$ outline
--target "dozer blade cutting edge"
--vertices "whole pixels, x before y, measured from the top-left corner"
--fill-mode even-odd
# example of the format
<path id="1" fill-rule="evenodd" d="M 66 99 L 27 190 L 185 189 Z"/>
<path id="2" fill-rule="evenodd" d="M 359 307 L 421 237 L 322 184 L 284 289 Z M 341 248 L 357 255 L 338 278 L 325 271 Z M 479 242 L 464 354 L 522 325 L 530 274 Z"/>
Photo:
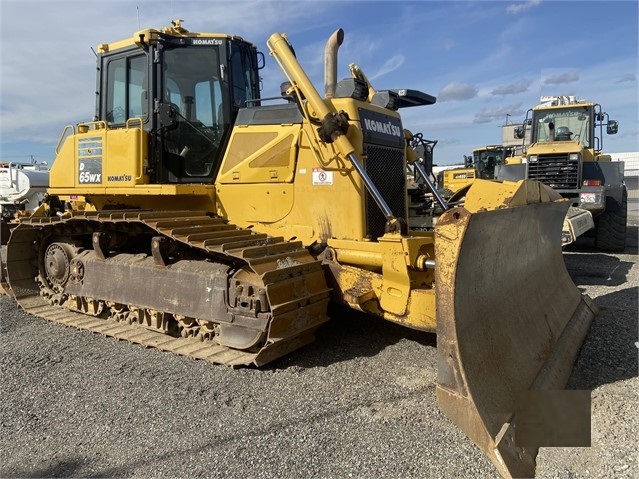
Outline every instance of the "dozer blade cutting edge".
<path id="1" fill-rule="evenodd" d="M 535 196 L 553 196 L 545 187 L 525 182 L 506 208 L 486 211 L 457 208 L 447 211 L 440 219 L 435 230 L 437 307 L 438 374 L 437 397 L 440 407 L 488 457 L 503 477 L 532 477 L 535 473 L 535 463 L 538 447 L 520 447 L 516 429 L 518 400 L 535 391 L 563 389 L 571 373 L 574 361 L 598 308 L 588 296 L 581 294 L 569 276 L 562 256 L 560 231 L 569 204 L 564 201 L 535 202 Z M 481 185 L 475 185 L 468 195 L 478 186 L 480 191 L 475 199 L 467 197 L 466 205 L 481 204 Z"/>

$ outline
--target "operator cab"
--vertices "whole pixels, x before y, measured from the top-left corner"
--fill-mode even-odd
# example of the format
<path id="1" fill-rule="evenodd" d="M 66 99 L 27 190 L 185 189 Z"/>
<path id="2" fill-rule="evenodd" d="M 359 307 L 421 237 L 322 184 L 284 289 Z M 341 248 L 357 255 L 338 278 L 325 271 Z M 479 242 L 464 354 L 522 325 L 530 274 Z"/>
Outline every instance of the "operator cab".
<path id="1" fill-rule="evenodd" d="M 259 84 L 258 69 L 263 66 L 263 55 L 251 44 L 239 37 L 220 34 L 192 34 L 180 26 L 180 21 L 174 21 L 173 26 L 161 31 L 145 30 L 137 33 L 128 45 L 101 45 L 98 60 L 98 93 L 96 105 L 96 120 L 104 121 L 109 128 L 124 128 L 142 122 L 143 129 L 149 133 L 148 162 L 145 168 L 151 183 L 212 183 L 218 170 L 238 110 L 249 102 L 255 104 L 259 97 Z M 258 67 L 258 58 L 261 55 L 262 65 Z"/>
<path id="2" fill-rule="evenodd" d="M 512 148 L 500 146 L 491 146 L 473 150 L 473 164 L 477 171 L 478 178 L 487 179 L 494 179 L 496 166 L 501 165 L 505 162 L 505 158 L 512 156 L 513 152 Z"/>

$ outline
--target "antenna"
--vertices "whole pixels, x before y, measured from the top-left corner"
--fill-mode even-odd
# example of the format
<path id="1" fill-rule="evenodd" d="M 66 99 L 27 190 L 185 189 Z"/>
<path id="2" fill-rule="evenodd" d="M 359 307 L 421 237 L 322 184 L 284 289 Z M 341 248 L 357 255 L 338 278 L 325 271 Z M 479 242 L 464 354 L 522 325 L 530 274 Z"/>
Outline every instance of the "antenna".
<path id="1" fill-rule="evenodd" d="M 140 24 L 140 17 L 139 6 L 136 6 L 137 15 L 138 29 L 139 30 L 141 29 Z"/>

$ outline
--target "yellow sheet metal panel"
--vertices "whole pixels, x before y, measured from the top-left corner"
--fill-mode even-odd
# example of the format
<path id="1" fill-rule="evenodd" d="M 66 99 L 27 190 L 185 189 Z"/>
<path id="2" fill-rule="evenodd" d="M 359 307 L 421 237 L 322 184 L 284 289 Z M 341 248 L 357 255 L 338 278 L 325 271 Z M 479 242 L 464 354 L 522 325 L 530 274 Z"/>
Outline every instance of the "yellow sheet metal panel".
<path id="1" fill-rule="evenodd" d="M 81 209 L 101 210 L 105 208 L 138 208 L 154 210 L 200 210 L 214 212 L 216 207 L 215 196 L 215 190 L 213 185 L 138 185 L 131 187 L 114 190 L 101 187 L 83 188 L 84 195 L 78 197 L 76 188 L 52 188 L 48 190 L 51 194 L 58 195 L 63 199 L 70 198 L 74 200 L 82 198 L 87 202 Z"/>
<path id="2" fill-rule="evenodd" d="M 51 168 L 49 176 L 49 184 L 50 188 L 62 187 L 67 188 L 74 188 L 76 184 L 77 172 L 76 151 L 75 138 L 72 136 L 67 136 L 64 140 L 56 156 L 56 158 Z"/>
<path id="3" fill-rule="evenodd" d="M 279 231 L 293 225 L 306 225 L 301 221 L 297 223 L 287 221 L 287 217 L 290 213 L 295 201 L 294 185 L 287 183 L 223 184 L 217 184 L 217 211 L 222 217 L 229 218 L 235 223 L 242 226 L 259 225 L 259 231 L 280 236 Z M 296 235 L 283 235 L 289 238 Z"/>
<path id="4" fill-rule="evenodd" d="M 295 165 L 297 134 L 294 130 L 269 125 L 269 130 L 263 130 L 263 127 L 257 127 L 234 129 L 217 181 L 221 183 L 247 183 L 268 182 L 272 179 L 269 172 L 277 170 L 280 181 L 289 180 Z"/>
<path id="5" fill-rule="evenodd" d="M 462 188 L 474 182 L 476 176 L 476 172 L 474 168 L 461 168 L 457 169 L 443 170 L 443 187 L 453 193 L 457 192 Z"/>
<path id="6" fill-rule="evenodd" d="M 144 166 L 148 161 L 148 135 L 140 126 L 128 128 L 108 129 L 100 126 L 100 122 L 81 124 L 73 134 L 65 138 L 53 164 L 50 175 L 50 185 L 53 189 L 76 187 L 85 192 L 105 187 L 111 189 L 129 188 L 136 185 L 148 183 L 148 177 L 144 173 Z"/>
<path id="7" fill-rule="evenodd" d="M 105 152 L 103 170 L 103 181 L 108 188 L 118 188 L 129 187 L 138 184 L 148 184 L 148 176 L 143 173 L 143 164 L 148 161 L 147 154 L 148 134 L 140 128 L 125 128 L 123 129 L 106 130 Z"/>
<path id="8" fill-rule="evenodd" d="M 243 226 L 251 225 L 266 233 L 289 238 L 294 236 L 308 245 L 315 241 L 322 242 L 333 238 L 359 240 L 365 239 L 365 190 L 358 175 L 338 157 L 333 145 L 321 145 L 313 140 L 313 134 L 303 130 L 316 128 L 305 123 L 300 131 L 300 125 L 285 126 L 277 125 L 252 126 L 237 130 L 229 152 L 224 159 L 223 172 L 217 183 L 218 213 Z M 249 146 L 243 142 L 244 138 L 248 140 Z M 258 148 L 252 155 L 250 149 Z"/>

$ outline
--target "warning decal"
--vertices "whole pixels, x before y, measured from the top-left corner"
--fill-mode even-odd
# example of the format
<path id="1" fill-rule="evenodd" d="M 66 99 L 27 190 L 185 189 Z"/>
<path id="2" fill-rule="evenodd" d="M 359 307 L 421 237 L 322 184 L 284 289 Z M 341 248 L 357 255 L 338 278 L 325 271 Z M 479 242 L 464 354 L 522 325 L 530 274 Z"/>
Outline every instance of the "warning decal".
<path id="1" fill-rule="evenodd" d="M 312 178 L 313 185 L 333 185 L 333 171 L 326 171 L 317 167 L 313 167 Z"/>

